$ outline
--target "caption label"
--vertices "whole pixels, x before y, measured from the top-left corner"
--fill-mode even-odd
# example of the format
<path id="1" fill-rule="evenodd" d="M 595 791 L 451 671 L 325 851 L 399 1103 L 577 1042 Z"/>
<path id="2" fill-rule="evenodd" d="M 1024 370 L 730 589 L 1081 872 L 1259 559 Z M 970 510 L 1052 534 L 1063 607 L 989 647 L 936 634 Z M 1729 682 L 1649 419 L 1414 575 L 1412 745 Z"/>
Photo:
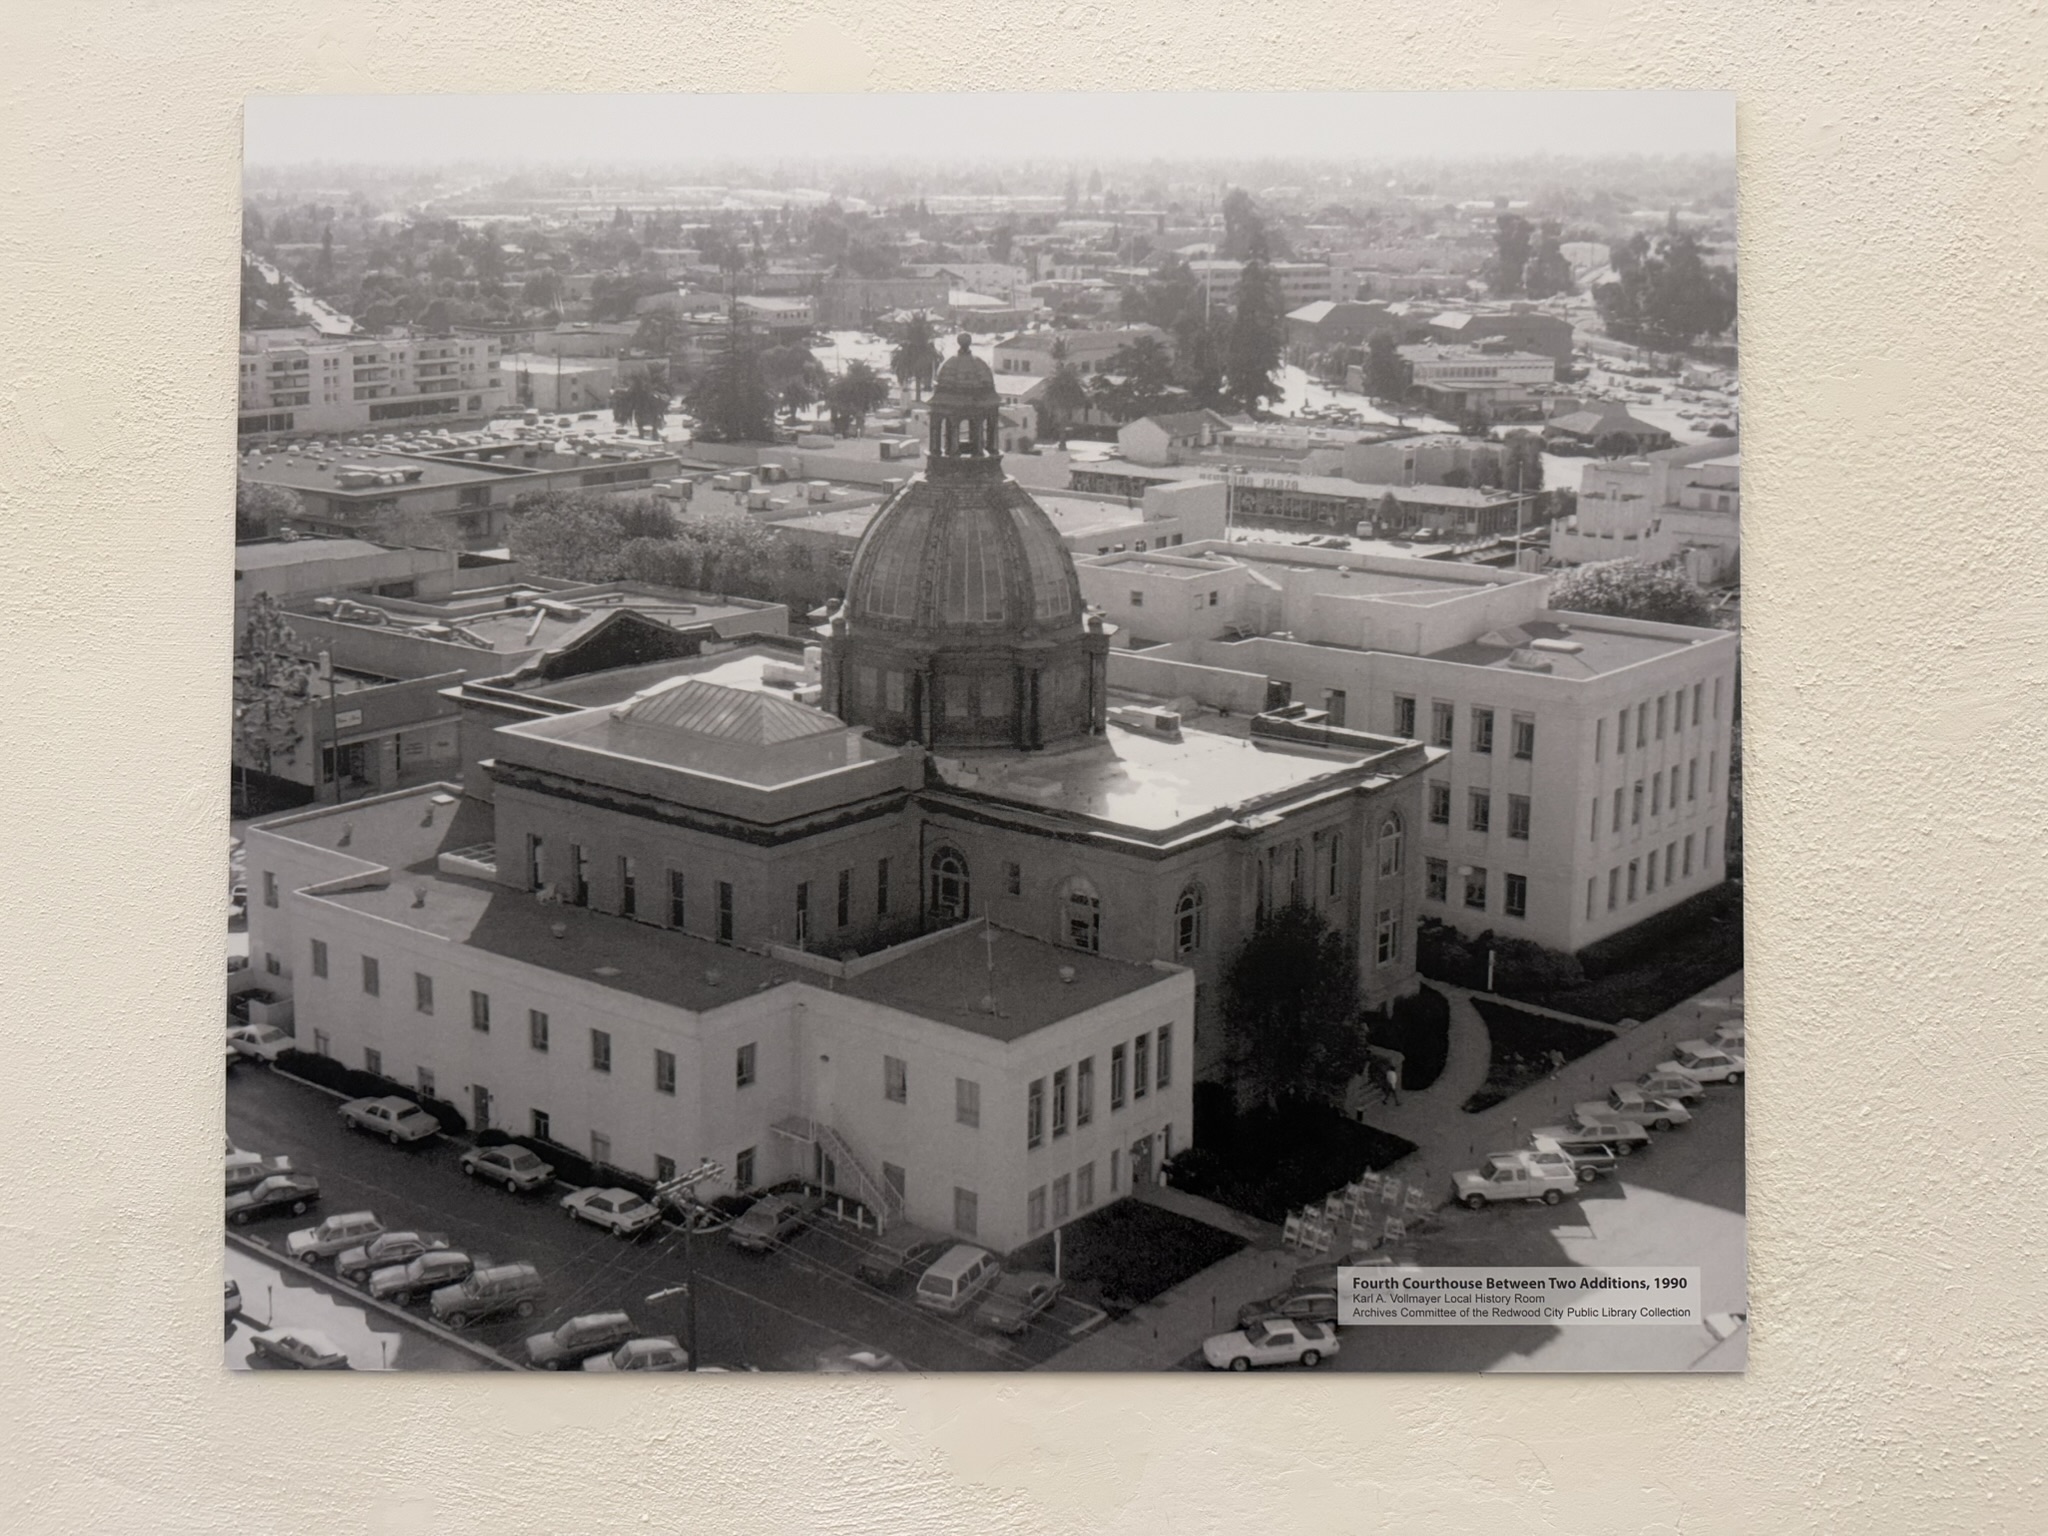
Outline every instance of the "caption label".
<path id="1" fill-rule="evenodd" d="M 1447 1267 L 1417 1268 L 1343 1266 L 1339 1272 L 1337 1322 L 1352 1326 L 1507 1326 L 1670 1325 L 1703 1323 L 1698 1268 Z"/>

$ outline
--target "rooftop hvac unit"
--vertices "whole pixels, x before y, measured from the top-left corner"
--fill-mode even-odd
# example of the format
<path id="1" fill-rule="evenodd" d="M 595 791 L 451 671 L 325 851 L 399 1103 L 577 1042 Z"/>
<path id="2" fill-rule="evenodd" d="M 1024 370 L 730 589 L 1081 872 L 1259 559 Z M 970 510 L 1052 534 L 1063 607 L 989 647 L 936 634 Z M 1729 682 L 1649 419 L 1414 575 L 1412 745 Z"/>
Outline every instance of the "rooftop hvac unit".
<path id="1" fill-rule="evenodd" d="M 1181 716 L 1175 711 L 1151 706 L 1119 705 L 1110 708 L 1106 714 L 1110 722 L 1131 730 L 1152 735 L 1177 736 L 1181 728 Z"/>

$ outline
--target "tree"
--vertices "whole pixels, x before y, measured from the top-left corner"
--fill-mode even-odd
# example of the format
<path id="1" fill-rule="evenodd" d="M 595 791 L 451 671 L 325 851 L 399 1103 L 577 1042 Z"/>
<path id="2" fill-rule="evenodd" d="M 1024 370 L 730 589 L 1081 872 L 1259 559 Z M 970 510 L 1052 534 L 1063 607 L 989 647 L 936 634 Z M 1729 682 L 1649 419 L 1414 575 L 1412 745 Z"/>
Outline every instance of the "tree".
<path id="1" fill-rule="evenodd" d="M 1555 219 L 1542 222 L 1534 253 L 1530 258 L 1524 272 L 1524 291 L 1533 300 L 1573 291 L 1575 282 L 1571 264 L 1561 253 L 1562 233 L 1561 226 Z"/>
<path id="2" fill-rule="evenodd" d="M 315 270 L 315 283 L 323 292 L 331 290 L 335 277 L 333 231 L 331 224 L 323 229 L 320 251 Z"/>
<path id="3" fill-rule="evenodd" d="M 674 538 L 677 520 L 666 509 L 649 499 L 576 492 L 548 492 L 518 499 L 513 505 L 508 544 L 512 555 L 528 573 L 581 581 L 604 581 L 625 579 L 624 549 L 637 538 Z"/>
<path id="4" fill-rule="evenodd" d="M 1595 288 L 1594 299 L 1609 334 L 1620 340 L 1668 350 L 1681 350 L 1702 336 L 1721 334 L 1736 322 L 1736 281 L 1733 271 L 1708 267 L 1692 234 L 1670 231 L 1653 242 L 1642 233 L 1613 249 L 1612 257 L 1616 278 Z"/>
<path id="5" fill-rule="evenodd" d="M 1408 369 L 1399 354 L 1397 339 L 1391 331 L 1375 331 L 1368 339 L 1365 378 L 1366 394 L 1382 401 L 1400 401 L 1406 396 L 1408 388 Z"/>
<path id="6" fill-rule="evenodd" d="M 762 355 L 761 363 L 764 383 L 793 422 L 799 412 L 822 398 L 829 386 L 829 378 L 823 366 L 806 346 L 792 345 L 767 349 Z"/>
<path id="7" fill-rule="evenodd" d="M 460 550 L 463 546 L 462 538 L 448 519 L 412 506 L 405 506 L 384 513 L 371 524 L 365 536 L 372 542 L 397 547 Z"/>
<path id="8" fill-rule="evenodd" d="M 1525 218 L 1505 212 L 1496 219 L 1496 253 L 1486 269 L 1486 281 L 1491 292 L 1499 297 L 1523 293 L 1525 274 L 1530 258 L 1534 228 Z"/>
<path id="9" fill-rule="evenodd" d="M 756 520 L 742 511 L 687 511 L 671 520 L 672 533 L 666 537 L 638 537 L 621 546 L 620 565 L 625 579 L 718 592 L 765 588 L 774 581 L 779 563 L 777 539 Z"/>
<path id="10" fill-rule="evenodd" d="M 1520 429 L 1508 432 L 1501 445 L 1500 485 L 1503 489 L 1519 495 L 1542 491 L 1544 484 L 1544 470 L 1540 437 L 1530 431 Z"/>
<path id="11" fill-rule="evenodd" d="M 1054 368 L 1035 407 L 1039 439 L 1046 440 L 1062 437 L 1071 421 L 1085 412 L 1090 404 L 1089 392 L 1077 366 L 1070 361 L 1064 340 L 1055 338 L 1050 353 Z"/>
<path id="12" fill-rule="evenodd" d="M 887 382 L 874 368 L 863 360 L 855 359 L 831 385 L 826 395 L 834 432 L 842 436 L 859 436 L 864 434 L 866 416 L 886 403 L 889 397 Z"/>
<path id="13" fill-rule="evenodd" d="M 710 367 L 692 386 L 686 398 L 691 413 L 698 419 L 701 434 L 714 442 L 762 441 L 771 437 L 775 405 L 763 378 L 759 347 L 741 312 L 734 305 L 725 345 Z"/>
<path id="14" fill-rule="evenodd" d="M 1280 368 L 1283 343 L 1282 304 L 1278 282 L 1265 260 L 1255 257 L 1246 263 L 1238 281 L 1223 368 L 1227 395 L 1247 412 L 1256 412 L 1267 402 L 1280 400 L 1285 392 L 1275 376 Z"/>
<path id="15" fill-rule="evenodd" d="M 1154 412 L 1175 389 L 1173 358 L 1164 344 L 1155 336 L 1142 333 L 1118 348 L 1103 364 L 1103 378 L 1097 382 L 1096 395 L 1109 414 L 1120 420 L 1129 420 Z"/>
<path id="16" fill-rule="evenodd" d="M 923 391 L 930 388 L 941 359 L 935 340 L 936 331 L 927 315 L 920 311 L 910 317 L 891 356 L 890 368 L 900 385 L 916 389 L 916 398 L 921 400 Z"/>
<path id="17" fill-rule="evenodd" d="M 233 709 L 236 752 L 243 765 L 270 774 L 279 759 L 293 754 L 304 738 L 302 711 L 310 696 L 314 670 L 305 648 L 270 593 L 259 593 L 254 599 L 234 658 Z"/>
<path id="18" fill-rule="evenodd" d="M 612 409 L 616 422 L 630 420 L 638 431 L 658 435 L 665 422 L 671 398 L 671 391 L 665 368 L 657 364 L 635 369 L 612 395 Z"/>
<path id="19" fill-rule="evenodd" d="M 1705 627 L 1711 624 L 1712 608 L 1704 592 L 1674 568 L 1654 565 L 1640 560 L 1626 559 L 1578 566 L 1562 575 L 1553 584 L 1548 605 L 1553 609 Z"/>
<path id="20" fill-rule="evenodd" d="M 1360 1023 L 1359 984 L 1356 956 L 1350 943 L 1311 906 L 1297 900 L 1272 913 L 1244 942 L 1227 966 L 1222 980 L 1221 1009 L 1239 1087 L 1270 1105 L 1285 1096 L 1337 1101 L 1368 1060 L 1365 1033 Z"/>
<path id="21" fill-rule="evenodd" d="M 238 478 L 235 501 L 235 538 L 239 541 L 273 537 L 304 509 L 298 492 L 291 489 Z"/>

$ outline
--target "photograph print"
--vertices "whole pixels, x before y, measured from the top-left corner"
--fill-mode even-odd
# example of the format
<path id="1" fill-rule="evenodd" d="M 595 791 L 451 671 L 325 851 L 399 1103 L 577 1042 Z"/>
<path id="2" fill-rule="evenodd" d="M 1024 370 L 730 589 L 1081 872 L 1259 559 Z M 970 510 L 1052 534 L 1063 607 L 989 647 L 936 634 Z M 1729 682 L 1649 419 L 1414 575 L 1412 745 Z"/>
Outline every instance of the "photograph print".
<path id="1" fill-rule="evenodd" d="M 228 1368 L 435 1371 L 1742 1371 L 1747 1345 L 1740 669 L 1740 407 L 1733 97 L 1718 93 L 264 96 L 246 106 L 235 459 L 223 1345 Z"/>

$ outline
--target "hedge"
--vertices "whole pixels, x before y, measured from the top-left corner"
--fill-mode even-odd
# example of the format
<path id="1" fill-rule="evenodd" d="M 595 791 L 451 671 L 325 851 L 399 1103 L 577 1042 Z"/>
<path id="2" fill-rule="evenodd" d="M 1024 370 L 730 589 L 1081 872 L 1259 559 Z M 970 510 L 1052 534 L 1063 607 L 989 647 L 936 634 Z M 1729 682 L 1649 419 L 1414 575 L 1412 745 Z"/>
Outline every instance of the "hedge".
<path id="1" fill-rule="evenodd" d="M 1505 995 L 1533 997 L 1579 985 L 1587 978 L 1579 958 L 1517 937 L 1497 937 L 1491 929 L 1469 939 L 1447 924 L 1425 917 L 1418 935 L 1417 968 L 1425 977 L 1474 990 L 1489 990 Z M 1492 986 L 1488 986 L 1489 952 L 1492 958 Z"/>
<path id="2" fill-rule="evenodd" d="M 1395 1000 L 1391 1017 L 1368 1016 L 1367 1025 L 1371 1045 L 1402 1053 L 1401 1088 L 1415 1092 L 1431 1087 L 1439 1078 L 1447 1062 L 1449 1038 L 1449 1002 L 1442 994 L 1425 986 L 1412 995 Z"/>
<path id="3" fill-rule="evenodd" d="M 1653 950 L 1672 947 L 1676 941 L 1707 926 L 1732 920 L 1740 927 L 1742 907 L 1742 886 L 1730 880 L 1581 949 L 1577 957 L 1587 979 L 1598 980 L 1650 957 Z"/>
<path id="4" fill-rule="evenodd" d="M 435 1116 L 445 1134 L 460 1135 L 468 1131 L 467 1121 L 456 1107 L 447 1101 L 422 1094 L 418 1090 L 386 1077 L 350 1067 L 329 1057 L 288 1047 L 279 1053 L 275 1064 L 279 1070 L 355 1098 L 397 1097 L 407 1100 Z"/>

